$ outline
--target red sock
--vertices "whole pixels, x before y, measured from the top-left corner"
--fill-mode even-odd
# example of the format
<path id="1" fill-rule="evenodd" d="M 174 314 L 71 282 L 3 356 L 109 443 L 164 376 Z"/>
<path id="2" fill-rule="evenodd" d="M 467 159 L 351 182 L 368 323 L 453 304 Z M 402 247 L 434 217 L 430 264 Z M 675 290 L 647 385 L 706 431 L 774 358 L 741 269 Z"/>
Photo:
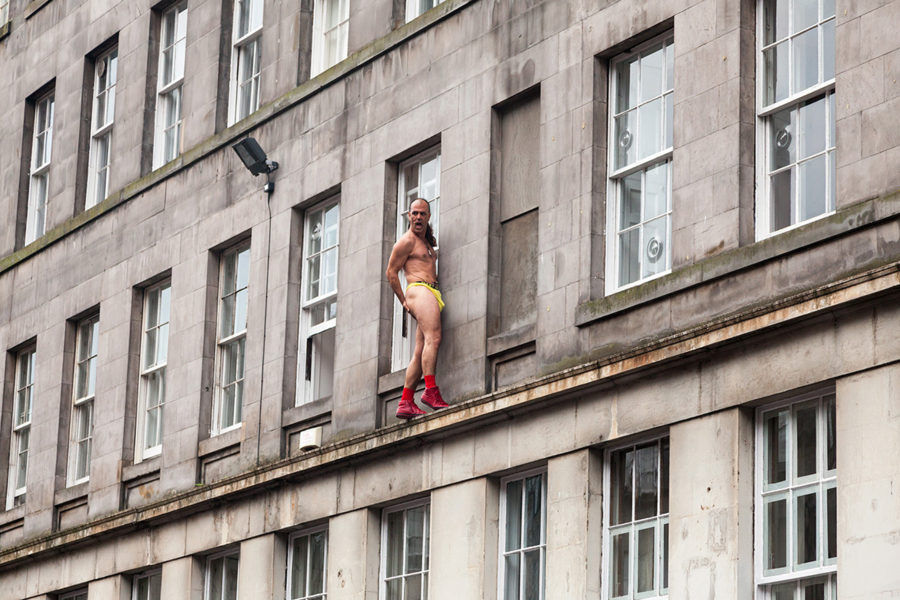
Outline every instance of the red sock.
<path id="1" fill-rule="evenodd" d="M 401 401 L 412 402 L 414 401 L 414 390 L 409 388 L 404 387 L 402 393 Z"/>
<path id="2" fill-rule="evenodd" d="M 426 388 L 431 388 L 436 387 L 435 376 L 433 375 L 425 375 L 424 377 Z"/>

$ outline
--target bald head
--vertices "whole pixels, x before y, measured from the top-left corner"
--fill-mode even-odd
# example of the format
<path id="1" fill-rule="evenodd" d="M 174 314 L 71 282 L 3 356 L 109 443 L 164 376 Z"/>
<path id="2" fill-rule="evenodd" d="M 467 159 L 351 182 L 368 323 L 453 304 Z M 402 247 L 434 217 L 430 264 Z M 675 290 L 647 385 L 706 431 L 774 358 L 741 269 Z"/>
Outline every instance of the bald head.
<path id="1" fill-rule="evenodd" d="M 430 216 L 430 206 L 429 202 L 422 198 L 417 198 L 410 204 L 409 211 L 412 212 L 414 208 L 420 210 L 425 210 Z"/>

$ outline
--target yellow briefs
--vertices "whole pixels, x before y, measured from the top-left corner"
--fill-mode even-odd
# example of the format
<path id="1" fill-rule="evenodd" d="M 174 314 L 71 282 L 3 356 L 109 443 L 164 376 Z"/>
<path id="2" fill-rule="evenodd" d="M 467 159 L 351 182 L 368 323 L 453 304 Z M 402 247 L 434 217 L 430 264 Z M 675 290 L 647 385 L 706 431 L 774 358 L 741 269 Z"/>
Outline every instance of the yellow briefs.
<path id="1" fill-rule="evenodd" d="M 413 282 L 408 284 L 406 290 L 414 286 L 422 286 L 427 288 L 433 294 L 437 301 L 439 306 L 439 310 L 442 311 L 445 306 L 445 304 L 442 298 L 440 291 L 434 287 L 424 282 Z"/>

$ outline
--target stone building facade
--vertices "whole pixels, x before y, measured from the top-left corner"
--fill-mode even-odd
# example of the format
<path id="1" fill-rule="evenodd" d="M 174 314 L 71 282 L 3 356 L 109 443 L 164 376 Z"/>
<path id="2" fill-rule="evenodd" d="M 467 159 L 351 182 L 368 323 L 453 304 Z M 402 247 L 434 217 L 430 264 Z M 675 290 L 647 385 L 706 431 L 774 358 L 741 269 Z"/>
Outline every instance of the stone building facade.
<path id="1" fill-rule="evenodd" d="M 870 599 L 896 597 L 900 588 L 900 53 L 900 0 L 187 0 L 163 2 L 0 0 L 0 350 L 0 482 L 0 600 L 449 599 Z M 383 273 L 410 198 L 430 199 L 439 242 L 439 279 L 446 303 L 437 380 L 451 408 L 403 423 L 394 418 L 415 325 L 400 312 Z M 253 178 L 230 146 L 254 137 L 279 169 Z"/>

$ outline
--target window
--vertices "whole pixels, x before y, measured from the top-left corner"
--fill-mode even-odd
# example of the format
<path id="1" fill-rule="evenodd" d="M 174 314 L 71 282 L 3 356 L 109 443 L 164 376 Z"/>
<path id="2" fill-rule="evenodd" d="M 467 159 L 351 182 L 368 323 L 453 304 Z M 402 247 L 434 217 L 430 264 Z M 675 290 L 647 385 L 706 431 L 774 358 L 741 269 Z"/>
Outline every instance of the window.
<path id="1" fill-rule="evenodd" d="M 334 372 L 335 329 L 337 306 L 337 285 L 339 226 L 340 213 L 338 199 L 331 199 L 307 212 L 304 229 L 304 252 L 302 296 L 302 310 L 300 328 L 300 349 L 298 371 L 301 378 L 298 382 L 297 400 L 298 404 L 330 397 L 332 393 Z"/>
<path id="2" fill-rule="evenodd" d="M 54 110 L 54 96 L 52 91 L 35 102 L 32 150 L 27 215 L 25 234 L 25 244 L 30 243 L 44 234 L 46 222 L 46 211 L 49 188 L 49 174 L 52 146 L 52 133 Z"/>
<path id="3" fill-rule="evenodd" d="M 764 140 L 758 159 L 760 178 L 757 187 L 760 193 L 757 203 L 757 237 L 762 238 L 789 227 L 829 213 L 835 209 L 835 0 L 764 0 L 760 12 L 760 33 L 758 138 Z"/>
<path id="4" fill-rule="evenodd" d="M 439 241 L 440 187 L 440 148 L 436 147 L 426 151 L 402 163 L 399 168 L 397 208 L 397 240 L 409 229 L 408 211 L 410 203 L 419 197 L 430 202 L 431 222 L 435 237 Z M 392 371 L 405 369 L 413 354 L 416 335 L 416 321 L 407 316 L 398 300 L 394 297 L 392 344 Z M 405 275 L 401 271 L 400 275 L 401 287 L 406 288 Z"/>
<path id="5" fill-rule="evenodd" d="M 346 58 L 348 52 L 349 0 L 315 0 L 313 22 L 312 64 L 311 71 L 313 76 L 317 75 Z"/>
<path id="6" fill-rule="evenodd" d="M 6 508 L 9 509 L 24 502 L 26 490 L 26 482 L 32 409 L 34 394 L 33 390 L 35 378 L 35 352 L 33 348 L 19 353 L 16 358 L 11 444 L 10 451 L 8 492 Z"/>
<path id="7" fill-rule="evenodd" d="M 406 0 L 406 21 L 408 22 L 444 1 L 445 0 Z"/>
<path id="8" fill-rule="evenodd" d="M 258 109 L 259 105 L 261 42 L 263 19 L 263 0 L 235 0 L 233 20 L 230 102 L 229 124 L 235 123 L 246 117 Z"/>
<path id="9" fill-rule="evenodd" d="M 673 37 L 671 33 L 638 47 L 634 51 L 615 59 L 610 66 L 610 99 L 609 180 L 607 210 L 607 291 L 613 291 L 667 272 L 671 267 L 672 154 L 673 142 L 674 55 Z"/>
<path id="10" fill-rule="evenodd" d="M 757 439 L 756 561 L 759 590 L 758 598 L 765 600 L 836 600 L 837 544 L 835 396 L 831 393 L 821 393 L 801 398 L 787 404 L 762 409 L 758 412 Z"/>
<path id="11" fill-rule="evenodd" d="M 160 454 L 161 449 L 163 428 L 163 409 L 165 401 L 165 389 L 171 290 L 169 281 L 147 289 L 144 294 L 142 339 L 138 401 L 137 431 L 135 462 Z"/>
<path id="12" fill-rule="evenodd" d="M 91 125 L 91 133 L 88 186 L 85 208 L 89 208 L 103 201 L 108 193 L 110 159 L 115 107 L 115 92 L 117 80 L 117 48 L 113 48 L 95 59 L 94 71 L 93 102 Z"/>
<path id="13" fill-rule="evenodd" d="M 161 570 L 156 570 L 135 575 L 132 586 L 133 594 L 133 600 L 161 600 Z"/>
<path id="14" fill-rule="evenodd" d="M 605 506 L 604 565 L 604 599 L 629 598 L 659 598 L 667 596 L 668 580 L 669 496 L 669 439 L 664 438 L 617 449 L 608 453 L 604 495 L 610 500 Z"/>
<path id="15" fill-rule="evenodd" d="M 326 596 L 326 584 L 327 531 L 324 527 L 293 534 L 290 538 L 289 545 L 287 593 L 288 600 L 324 600 Z"/>
<path id="16" fill-rule="evenodd" d="M 9 19 L 8 13 L 9 9 L 9 0 L 0 0 L 0 26 L 6 23 Z"/>
<path id="17" fill-rule="evenodd" d="M 238 552 L 231 551 L 211 556 L 207 561 L 205 577 L 205 593 L 204 600 L 237 600 L 237 591 L 239 556 Z"/>
<path id="18" fill-rule="evenodd" d="M 73 404 L 70 425 L 69 485 L 73 485 L 89 479 L 91 453 L 96 373 L 98 346 L 99 316 L 95 315 L 81 321 L 77 324 Z"/>
<path id="19" fill-rule="evenodd" d="M 502 480 L 501 512 L 500 569 L 500 599 L 505 600 L 542 600 L 544 596 L 544 579 L 546 556 L 546 472 L 542 470 Z"/>
<path id="20" fill-rule="evenodd" d="M 430 506 L 427 500 L 421 500 L 385 510 L 383 518 L 382 537 L 381 600 L 400 600 L 427 599 L 429 562 L 429 550 Z"/>
<path id="21" fill-rule="evenodd" d="M 83 589 L 75 592 L 66 593 L 59 596 L 58 600 L 88 600 L 88 594 L 87 590 Z"/>
<path id="22" fill-rule="evenodd" d="M 218 433 L 238 426 L 241 422 L 244 370 L 244 358 L 247 321 L 249 269 L 250 254 L 248 245 L 228 251 L 223 255 L 221 264 L 219 310 L 216 399 L 214 403 L 212 434 Z"/>
<path id="23" fill-rule="evenodd" d="M 153 166 L 157 168 L 172 160 L 181 152 L 182 132 L 182 100 L 185 60 L 187 7 L 186 2 L 182 1 L 164 11 L 161 16 L 160 35 L 160 51 L 158 61 L 156 119 Z"/>

